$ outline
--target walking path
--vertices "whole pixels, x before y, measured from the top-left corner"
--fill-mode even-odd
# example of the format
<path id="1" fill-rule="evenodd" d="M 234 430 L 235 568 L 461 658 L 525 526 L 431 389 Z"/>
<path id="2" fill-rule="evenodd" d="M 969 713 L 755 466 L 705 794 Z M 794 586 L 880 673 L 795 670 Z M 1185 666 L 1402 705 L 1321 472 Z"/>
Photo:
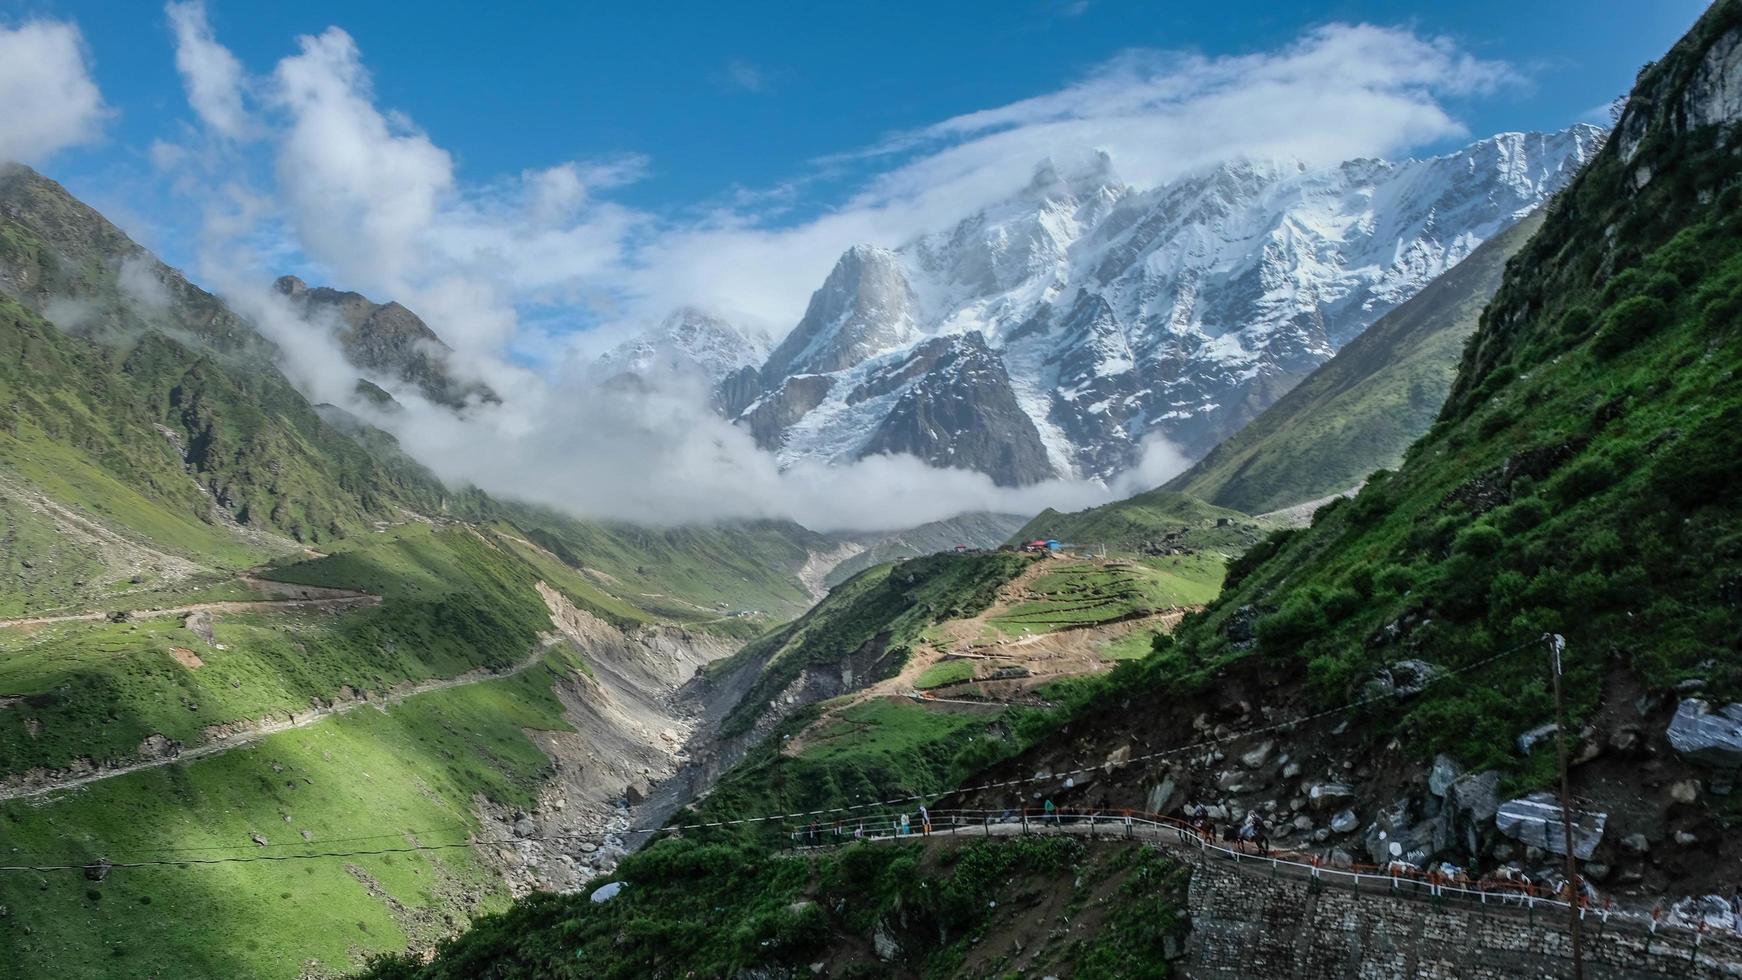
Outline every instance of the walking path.
<path id="1" fill-rule="evenodd" d="M 313 725 L 327 718 L 345 714 L 363 707 L 373 707 L 382 710 L 418 695 L 516 676 L 542 661 L 544 653 L 561 638 L 553 637 L 535 647 L 527 658 L 502 672 L 480 668 L 450 677 L 426 680 L 396 687 L 377 698 L 361 698 L 312 707 L 302 713 L 290 713 L 285 719 L 254 723 L 242 733 L 223 736 L 192 748 L 126 764 L 100 766 L 87 770 L 32 770 L 0 780 L 0 801 L 37 796 L 61 790 L 74 789 L 111 778 L 174 764 L 220 755 L 257 742 L 268 736 Z"/>
<path id="2" fill-rule="evenodd" d="M 902 814 L 884 813 L 788 828 L 799 852 L 860 842 L 883 843 L 915 842 L 923 838 L 1004 838 L 1031 835 L 1077 836 L 1095 842 L 1139 841 L 1158 846 L 1187 862 L 1214 860 L 1226 861 L 1248 874 L 1316 881 L 1319 886 L 1339 887 L 1363 897 L 1387 900 L 1429 900 L 1455 903 L 1482 911 L 1528 917 L 1533 924 L 1540 914 L 1548 926 L 1568 921 L 1572 904 L 1538 887 L 1507 880 L 1456 881 L 1404 865 L 1382 868 L 1365 866 L 1331 867 L 1316 855 L 1271 850 L 1262 854 L 1244 844 L 1217 843 L 1179 820 L 1158 814 L 1114 810 L 1090 811 L 1057 810 L 1051 815 L 1035 811 L 933 810 L 931 833 L 924 833 L 916 811 L 905 811 L 911 832 L 903 835 L 893 828 Z M 1742 937 L 1661 921 L 1658 913 L 1626 908 L 1588 899 L 1580 901 L 1579 917 L 1592 928 L 1624 927 L 1646 936 L 1675 933 L 1690 939 L 1714 967 L 1742 975 Z"/>
<path id="3" fill-rule="evenodd" d="M 156 618 L 185 615 L 198 612 L 250 612 L 265 609 L 313 609 L 344 610 L 376 605 L 381 601 L 379 596 L 357 591 L 295 584 L 242 576 L 241 581 L 261 592 L 280 596 L 276 598 L 253 600 L 227 600 L 139 610 L 124 610 L 125 619 Z M 117 614 L 113 611 L 90 611 L 78 613 L 0 620 L 0 628 L 32 626 L 84 621 L 102 621 Z"/>

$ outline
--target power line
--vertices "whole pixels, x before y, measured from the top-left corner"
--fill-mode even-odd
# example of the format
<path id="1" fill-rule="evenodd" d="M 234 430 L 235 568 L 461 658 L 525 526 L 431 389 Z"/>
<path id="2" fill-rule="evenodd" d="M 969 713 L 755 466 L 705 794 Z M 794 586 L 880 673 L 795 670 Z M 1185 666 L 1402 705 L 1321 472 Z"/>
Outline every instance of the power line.
<path id="1" fill-rule="evenodd" d="M 211 858 L 188 858 L 109 863 L 110 869 L 188 866 L 375 856 L 472 847 L 509 846 L 526 842 L 601 842 L 611 836 L 668 833 L 802 819 L 924 801 L 932 797 L 924 794 L 913 794 L 874 801 L 810 810 L 758 815 L 724 820 L 625 828 L 619 832 L 518 837 L 360 850 L 278 854 L 253 854 Z M 1118 763 L 1105 763 L 952 789 L 948 795 L 1003 789 L 1087 773 L 1099 769 L 1124 767 L 1171 756 L 1195 752 L 1227 742 L 1290 729 L 1401 696 L 1397 691 L 1390 691 L 1361 698 L 1346 704 L 1288 720 L 1138 755 Z M 1488 665 L 1540 643 L 1534 639 L 1499 652 L 1481 660 L 1428 677 L 1423 687 Z M 99 862 L 0 865 L 0 873 L 40 872 L 72 870 L 80 871 Z M 440 828 L 340 838 L 319 843 L 326 844 L 440 833 Z M 118 853 L 149 854 L 223 849 L 222 845 L 207 847 L 138 848 Z M 296 847 L 291 843 L 275 846 Z"/>

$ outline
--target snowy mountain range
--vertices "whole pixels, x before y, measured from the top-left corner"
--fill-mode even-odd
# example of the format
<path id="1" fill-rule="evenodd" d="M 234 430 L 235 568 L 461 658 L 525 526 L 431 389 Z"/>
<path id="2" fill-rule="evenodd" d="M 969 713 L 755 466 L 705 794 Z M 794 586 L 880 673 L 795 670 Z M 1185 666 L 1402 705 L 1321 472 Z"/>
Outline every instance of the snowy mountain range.
<path id="1" fill-rule="evenodd" d="M 857 245 L 843 254 L 792 331 L 764 357 L 765 342 L 699 310 L 679 311 L 658 330 L 605 356 L 611 371 L 699 370 L 716 384 L 715 405 L 788 463 L 807 457 L 839 462 L 881 452 L 910 452 L 936 464 L 980 469 L 1007 486 L 1062 476 L 1107 479 L 1139 462 L 1147 439 L 1161 436 L 1194 459 L 1237 430 L 1381 316 L 1558 191 L 1601 144 L 1605 131 L 1584 124 L 1558 133 L 1504 133 L 1425 160 L 1354 160 L 1323 169 L 1291 161 L 1232 161 L 1146 191 L 1125 186 L 1104 154 L 1072 168 L 1044 163 L 1020 194 L 895 250 Z"/>

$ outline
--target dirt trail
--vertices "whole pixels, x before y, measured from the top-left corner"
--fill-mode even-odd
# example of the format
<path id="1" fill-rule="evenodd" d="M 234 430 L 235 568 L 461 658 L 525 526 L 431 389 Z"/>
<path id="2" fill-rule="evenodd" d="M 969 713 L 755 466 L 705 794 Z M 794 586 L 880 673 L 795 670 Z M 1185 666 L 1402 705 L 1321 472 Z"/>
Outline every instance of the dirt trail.
<path id="1" fill-rule="evenodd" d="M 198 612 L 248 612 L 274 608 L 342 610 L 377 605 L 381 600 L 379 596 L 357 591 L 295 584 L 243 576 L 241 580 L 255 590 L 278 598 L 254 600 L 229 600 L 138 610 L 124 610 L 127 619 L 138 619 L 185 615 Z M 0 620 L 0 628 L 33 626 L 82 621 L 101 621 L 114 615 L 114 610 Z"/>
<path id="2" fill-rule="evenodd" d="M 255 743 L 268 736 L 313 725 L 325 719 L 368 706 L 381 710 L 422 694 L 516 676 L 541 662 L 546 650 L 561 639 L 553 636 L 538 644 L 527 658 L 502 672 L 480 668 L 454 676 L 398 685 L 376 698 L 366 697 L 313 706 L 302 712 L 288 713 L 286 718 L 236 722 L 228 727 L 247 726 L 242 732 L 218 734 L 213 741 L 165 755 L 118 765 L 101 765 L 91 769 L 43 771 L 33 770 L 0 780 L 0 801 L 36 796 L 60 790 L 71 789 L 127 774 L 218 755 Z"/>

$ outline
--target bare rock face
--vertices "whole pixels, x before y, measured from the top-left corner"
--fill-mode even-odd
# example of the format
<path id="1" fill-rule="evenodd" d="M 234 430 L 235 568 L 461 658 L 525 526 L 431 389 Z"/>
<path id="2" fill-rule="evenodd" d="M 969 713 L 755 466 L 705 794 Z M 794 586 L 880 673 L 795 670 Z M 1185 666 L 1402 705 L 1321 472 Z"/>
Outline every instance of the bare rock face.
<path id="1" fill-rule="evenodd" d="M 1732 30 L 1721 37 L 1709 48 L 1684 93 L 1683 107 L 1688 126 L 1722 125 L 1742 120 L 1742 30 Z"/>
<path id="2" fill-rule="evenodd" d="M 1715 710 L 1705 700 L 1690 698 L 1681 702 L 1666 732 L 1666 736 L 1676 752 L 1690 761 L 1717 768 L 1733 769 L 1742 768 L 1742 704 L 1731 704 Z"/>

